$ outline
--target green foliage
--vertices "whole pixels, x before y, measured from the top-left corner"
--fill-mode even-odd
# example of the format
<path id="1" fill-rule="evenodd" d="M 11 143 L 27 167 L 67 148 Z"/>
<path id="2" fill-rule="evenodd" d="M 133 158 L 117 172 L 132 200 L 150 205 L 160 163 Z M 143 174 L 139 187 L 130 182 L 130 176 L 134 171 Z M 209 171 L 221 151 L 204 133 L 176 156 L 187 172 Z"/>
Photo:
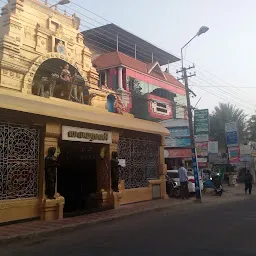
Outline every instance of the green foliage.
<path id="1" fill-rule="evenodd" d="M 248 121 L 247 126 L 247 130 L 248 136 L 251 141 L 256 141 L 256 115 L 252 115 Z"/>
<path id="2" fill-rule="evenodd" d="M 228 103 L 219 103 L 219 105 L 214 108 L 214 110 L 210 116 L 210 137 L 215 140 L 219 141 L 219 148 L 223 150 L 226 146 L 225 135 L 225 123 L 230 122 L 237 122 L 239 137 L 240 141 L 243 140 L 246 134 L 246 115 L 242 109 L 237 108 L 233 105 Z"/>

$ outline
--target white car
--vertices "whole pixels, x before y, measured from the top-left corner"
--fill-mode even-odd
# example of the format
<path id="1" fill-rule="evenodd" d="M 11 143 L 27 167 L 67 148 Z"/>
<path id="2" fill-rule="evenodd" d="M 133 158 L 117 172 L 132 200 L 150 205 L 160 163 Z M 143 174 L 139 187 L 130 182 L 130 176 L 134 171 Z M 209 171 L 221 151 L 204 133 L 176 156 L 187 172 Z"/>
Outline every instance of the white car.
<path id="1" fill-rule="evenodd" d="M 188 177 L 188 187 L 189 193 L 195 193 L 195 183 L 194 176 L 192 171 L 188 171 L 187 173 Z M 175 180 L 178 184 L 180 187 L 180 181 L 178 173 L 178 170 L 167 170 L 167 175 L 171 178 Z M 201 190 L 203 190 L 203 182 L 200 176 L 199 175 L 200 185 Z"/>

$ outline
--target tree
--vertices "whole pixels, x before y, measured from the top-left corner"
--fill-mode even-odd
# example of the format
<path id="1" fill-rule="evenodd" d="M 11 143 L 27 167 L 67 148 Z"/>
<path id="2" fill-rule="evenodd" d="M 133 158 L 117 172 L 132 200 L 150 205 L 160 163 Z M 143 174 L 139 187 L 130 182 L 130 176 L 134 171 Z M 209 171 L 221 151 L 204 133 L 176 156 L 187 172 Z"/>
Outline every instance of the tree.
<path id="1" fill-rule="evenodd" d="M 251 141 L 256 141 L 256 114 L 255 114 L 253 115 L 252 115 L 248 121 L 247 126 L 247 130 L 248 136 Z"/>
<path id="2" fill-rule="evenodd" d="M 244 139 L 246 132 L 246 115 L 242 109 L 237 108 L 233 105 L 229 103 L 219 103 L 219 105 L 215 107 L 213 112 L 210 116 L 210 137 L 215 140 L 217 140 L 219 144 L 219 148 L 223 149 L 226 147 L 225 128 L 225 123 L 230 122 L 236 122 L 237 124 L 240 141 Z"/>
<path id="3" fill-rule="evenodd" d="M 129 87 L 129 89 L 132 94 L 133 95 L 138 96 L 142 95 L 142 91 L 141 93 L 142 87 L 141 89 L 140 83 L 137 79 L 130 77 L 128 78 L 127 79 L 127 83 Z"/>

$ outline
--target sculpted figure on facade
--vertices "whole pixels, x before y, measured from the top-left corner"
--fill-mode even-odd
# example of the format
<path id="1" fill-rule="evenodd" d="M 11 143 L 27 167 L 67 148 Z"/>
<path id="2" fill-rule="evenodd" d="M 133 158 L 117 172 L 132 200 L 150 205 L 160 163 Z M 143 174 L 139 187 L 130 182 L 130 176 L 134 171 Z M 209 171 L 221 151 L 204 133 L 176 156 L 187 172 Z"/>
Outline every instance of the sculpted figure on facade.
<path id="1" fill-rule="evenodd" d="M 126 109 L 123 102 L 122 101 L 121 99 L 117 94 L 116 99 L 114 105 L 114 106 L 116 113 L 121 114 L 126 111 Z"/>
<path id="2" fill-rule="evenodd" d="M 76 70 L 75 71 L 75 72 L 72 78 L 70 88 L 71 86 L 70 90 L 69 95 L 68 101 L 69 100 L 73 99 L 74 101 L 79 102 L 78 95 L 78 87 L 80 90 L 79 85 L 80 85 L 82 80 L 83 80 L 81 76 L 80 76 Z M 79 94 L 83 93 L 81 92 L 83 91 L 79 90 Z"/>
<path id="3" fill-rule="evenodd" d="M 57 159 L 54 155 L 56 151 L 56 148 L 54 147 L 50 147 L 48 150 L 48 154 L 45 159 L 45 193 L 49 199 L 55 199 L 55 197 L 54 197 L 56 190 L 55 192 L 56 183 L 57 169 L 58 163 Z"/>
<path id="4" fill-rule="evenodd" d="M 59 75 L 55 73 L 52 73 L 49 78 L 44 76 L 42 77 L 38 83 L 34 83 L 33 87 L 34 86 L 36 90 L 35 94 L 42 97 L 51 97 L 54 95 L 54 91 L 57 79 L 59 78 Z"/>
<path id="5" fill-rule="evenodd" d="M 80 26 L 80 22 L 81 22 L 79 17 L 77 17 L 75 13 L 72 15 L 72 19 L 73 27 L 78 30 Z"/>

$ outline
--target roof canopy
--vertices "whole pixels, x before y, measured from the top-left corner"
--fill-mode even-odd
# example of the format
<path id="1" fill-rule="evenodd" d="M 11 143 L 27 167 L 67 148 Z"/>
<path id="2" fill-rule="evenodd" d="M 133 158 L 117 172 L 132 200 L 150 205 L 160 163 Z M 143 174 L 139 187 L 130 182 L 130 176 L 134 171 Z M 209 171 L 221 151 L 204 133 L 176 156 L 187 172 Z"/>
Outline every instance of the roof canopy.
<path id="1" fill-rule="evenodd" d="M 99 125 L 124 129 L 143 132 L 148 133 L 162 135 L 170 135 L 169 131 L 165 128 L 164 128 L 162 124 L 143 120 L 131 117 L 124 116 L 119 114 L 111 113 L 99 108 L 91 106 L 76 103 L 68 101 L 55 98 L 45 98 L 37 96 L 31 95 L 25 95 L 19 92 L 16 92 L 4 90 L 0 91 L 0 108 L 19 111 L 29 113 L 69 120 L 70 120 Z"/>
<path id="2" fill-rule="evenodd" d="M 89 48 L 94 49 L 98 48 L 101 53 L 106 52 L 112 52 L 118 50 L 118 51 L 137 59 L 138 59 L 145 63 L 149 63 L 157 61 L 161 66 L 170 63 L 175 62 L 181 60 L 173 55 L 161 49 L 131 33 L 121 28 L 114 24 L 108 24 L 106 25 L 85 31 L 81 33 L 85 36 L 85 43 Z"/>

